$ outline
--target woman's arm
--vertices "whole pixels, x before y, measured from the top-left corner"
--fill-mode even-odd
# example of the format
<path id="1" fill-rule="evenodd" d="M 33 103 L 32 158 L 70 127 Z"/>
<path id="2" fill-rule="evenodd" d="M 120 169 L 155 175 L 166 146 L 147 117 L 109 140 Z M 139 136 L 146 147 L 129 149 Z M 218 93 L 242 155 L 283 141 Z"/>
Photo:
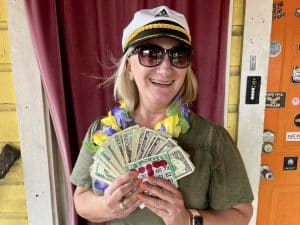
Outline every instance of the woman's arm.
<path id="1" fill-rule="evenodd" d="M 200 210 L 200 213 L 203 218 L 203 225 L 216 225 L 220 224 L 225 225 L 248 225 L 249 222 L 252 216 L 253 211 L 252 204 L 248 203 L 244 203 L 246 204 L 240 204 L 235 206 L 231 208 L 220 210 L 208 209 L 210 210 Z"/>
<path id="2" fill-rule="evenodd" d="M 95 222 L 102 222 L 110 220 L 106 211 L 104 196 L 98 196 L 94 194 L 92 190 L 83 188 L 81 187 L 76 187 L 73 198 L 74 198 L 74 202 L 75 208 L 78 214 L 79 215 L 84 218 L 90 221 Z"/>
<path id="3" fill-rule="evenodd" d="M 102 222 L 107 221 L 118 218 L 123 218 L 127 216 L 135 210 L 141 203 L 137 198 L 137 194 L 140 192 L 140 188 L 132 194 L 128 195 L 132 190 L 138 187 L 135 181 L 137 173 L 133 172 L 129 172 L 118 177 L 105 191 L 103 196 L 98 196 L 94 194 L 92 190 L 83 188 L 81 187 L 77 187 L 74 193 L 74 203 L 77 213 L 82 217 L 90 221 L 95 222 Z M 121 205 L 121 201 L 124 207 L 120 207 Z"/>

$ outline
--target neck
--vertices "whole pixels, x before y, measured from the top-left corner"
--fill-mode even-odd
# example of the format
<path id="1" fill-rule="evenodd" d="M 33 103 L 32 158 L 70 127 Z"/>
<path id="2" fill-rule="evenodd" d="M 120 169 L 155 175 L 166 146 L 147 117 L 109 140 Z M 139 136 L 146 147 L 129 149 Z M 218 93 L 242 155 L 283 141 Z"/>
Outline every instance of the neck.
<path id="1" fill-rule="evenodd" d="M 139 105 L 134 114 L 134 119 L 137 124 L 143 127 L 151 128 L 152 129 L 156 123 L 157 123 L 162 120 L 166 117 L 166 108 L 161 108 L 147 107 Z"/>

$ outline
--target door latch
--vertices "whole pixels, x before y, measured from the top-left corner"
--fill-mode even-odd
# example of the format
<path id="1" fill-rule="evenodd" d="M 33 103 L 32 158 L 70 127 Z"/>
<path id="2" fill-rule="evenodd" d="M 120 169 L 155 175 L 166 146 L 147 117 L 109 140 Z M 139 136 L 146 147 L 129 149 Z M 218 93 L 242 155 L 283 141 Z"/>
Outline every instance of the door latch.
<path id="1" fill-rule="evenodd" d="M 270 153 L 273 149 L 273 147 L 275 136 L 273 132 L 269 130 L 264 130 L 263 137 L 262 151 L 266 153 Z"/>
<path id="2" fill-rule="evenodd" d="M 269 166 L 262 165 L 260 169 L 261 171 L 261 177 L 267 180 L 273 180 L 273 173 L 270 169 Z"/>

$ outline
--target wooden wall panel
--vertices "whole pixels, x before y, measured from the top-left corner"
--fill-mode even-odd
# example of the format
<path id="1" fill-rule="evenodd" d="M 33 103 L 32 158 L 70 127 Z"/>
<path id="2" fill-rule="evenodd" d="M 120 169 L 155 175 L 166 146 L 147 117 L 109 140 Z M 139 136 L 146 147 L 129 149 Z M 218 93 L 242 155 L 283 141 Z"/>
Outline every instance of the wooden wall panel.
<path id="1" fill-rule="evenodd" d="M 11 62 L 10 57 L 9 43 L 8 30 L 0 30 L 0 64 L 7 64 Z"/>
<path id="2" fill-rule="evenodd" d="M 12 73 L 10 72 L 1 72 L 0 70 L 0 104 L 15 104 L 15 96 L 13 84 L 13 80 Z"/>
<path id="3" fill-rule="evenodd" d="M 16 111 L 0 111 L 0 142 L 17 142 L 19 141 L 18 130 L 18 126 L 16 118 Z"/>
<path id="4" fill-rule="evenodd" d="M 1 152 L 5 144 L 10 144 L 18 148 L 20 147 L 19 139 L 15 98 L 14 85 L 12 75 L 11 58 L 10 53 L 6 5 L 6 0 L 0 0 L 0 152 Z M 13 165 L 3 179 L 0 179 L 0 225 L 27 225 L 28 223 L 23 177 L 22 162 L 20 158 Z"/>
<path id="5" fill-rule="evenodd" d="M 230 66 L 229 89 L 228 103 L 227 110 L 228 108 L 227 117 L 227 122 L 226 127 L 234 141 L 238 140 L 237 139 L 238 109 L 239 96 L 240 82 L 241 63 L 242 53 L 243 28 L 244 14 L 244 0 L 234 0 L 233 3 L 232 31 L 231 38 Z"/>

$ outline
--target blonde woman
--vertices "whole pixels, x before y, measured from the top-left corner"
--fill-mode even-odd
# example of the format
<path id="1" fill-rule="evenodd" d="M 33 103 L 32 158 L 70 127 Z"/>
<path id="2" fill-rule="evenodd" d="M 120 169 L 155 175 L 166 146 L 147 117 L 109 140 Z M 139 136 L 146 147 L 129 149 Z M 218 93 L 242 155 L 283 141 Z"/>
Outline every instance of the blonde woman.
<path id="1" fill-rule="evenodd" d="M 89 128 L 71 177 L 72 183 L 77 186 L 74 195 L 74 202 L 78 214 L 88 220 L 96 222 L 106 222 L 113 225 L 202 225 L 247 225 L 252 215 L 252 204 L 253 196 L 241 157 L 230 137 L 224 128 L 217 126 L 188 110 L 188 106 L 197 96 L 197 83 L 191 67 L 192 53 L 192 44 L 188 25 L 183 15 L 164 6 L 152 9 L 147 9 L 136 12 L 130 24 L 124 29 L 122 43 L 124 54 L 121 60 L 117 71 L 111 79 L 115 83 L 114 94 L 116 99 L 122 102 L 121 106 L 113 108 L 106 117 L 96 120 Z M 150 175 L 147 182 L 136 182 L 138 174 L 133 171 L 121 174 L 110 184 L 90 178 L 90 171 L 94 155 L 104 142 L 103 138 L 136 125 L 168 133 L 188 154 L 196 169 L 193 173 L 179 180 L 177 187 L 167 180 Z M 164 125 L 169 118 L 169 113 L 171 106 L 174 114 L 174 108 L 180 121 L 174 129 Z M 118 123 L 110 126 L 107 122 L 111 118 Z"/>

